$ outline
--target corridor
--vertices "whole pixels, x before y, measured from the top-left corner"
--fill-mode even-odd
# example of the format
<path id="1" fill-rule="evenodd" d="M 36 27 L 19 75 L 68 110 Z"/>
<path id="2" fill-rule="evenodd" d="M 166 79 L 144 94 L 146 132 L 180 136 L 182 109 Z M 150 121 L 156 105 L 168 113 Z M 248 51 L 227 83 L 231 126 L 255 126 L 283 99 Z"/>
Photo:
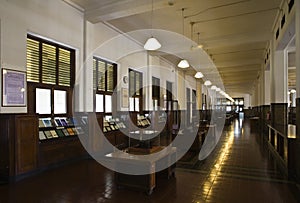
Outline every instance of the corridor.
<path id="1" fill-rule="evenodd" d="M 0 203 L 15 202 L 59 202 L 64 203 L 85 202 L 128 202 L 132 203 L 137 202 L 149 203 L 160 202 L 166 203 L 176 202 L 180 203 L 191 202 L 199 203 L 206 202 L 226 203 L 253 202 L 257 203 L 264 202 L 285 202 L 289 203 L 300 202 L 299 195 L 299 191 L 293 181 L 286 179 L 277 167 L 264 145 L 260 136 L 250 131 L 250 124 L 248 120 L 236 119 L 231 125 L 226 127 L 216 149 L 213 152 L 205 161 L 199 162 L 192 168 L 177 167 L 176 172 L 176 177 L 169 180 L 162 178 L 157 178 L 157 185 L 152 195 L 149 196 L 141 191 L 124 188 L 118 189 L 114 182 L 114 173 L 106 169 L 93 160 L 85 160 L 69 164 L 58 168 L 45 171 L 41 173 L 14 183 L 0 185 Z"/>

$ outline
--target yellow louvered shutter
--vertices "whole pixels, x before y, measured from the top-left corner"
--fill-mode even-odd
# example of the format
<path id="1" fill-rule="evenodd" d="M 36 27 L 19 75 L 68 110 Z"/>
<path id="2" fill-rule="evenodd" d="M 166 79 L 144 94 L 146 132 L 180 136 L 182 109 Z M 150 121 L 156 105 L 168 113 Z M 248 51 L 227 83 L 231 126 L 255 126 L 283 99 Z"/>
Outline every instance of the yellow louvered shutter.
<path id="1" fill-rule="evenodd" d="M 32 82 L 39 82 L 39 72 L 39 42 L 35 40 L 27 38 L 27 53 L 26 51 L 27 57 L 27 81 Z"/>

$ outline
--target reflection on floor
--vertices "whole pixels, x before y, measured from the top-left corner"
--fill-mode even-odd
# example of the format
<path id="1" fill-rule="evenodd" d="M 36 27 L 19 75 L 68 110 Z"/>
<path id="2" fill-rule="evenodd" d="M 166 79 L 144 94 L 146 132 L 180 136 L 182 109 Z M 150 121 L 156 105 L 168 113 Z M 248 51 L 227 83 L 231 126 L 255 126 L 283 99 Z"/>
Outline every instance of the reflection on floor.
<path id="1" fill-rule="evenodd" d="M 180 203 L 191 202 L 227 202 L 286 202 L 290 203 L 295 202 L 300 202 L 298 190 L 295 183 L 285 178 L 279 170 L 266 149 L 259 136 L 250 132 L 249 123 L 241 118 L 234 121 L 232 125 L 224 129 L 224 132 L 217 147 L 211 155 L 204 161 L 202 161 L 197 169 L 176 168 L 176 178 L 168 180 L 164 179 L 158 179 L 157 186 L 151 196 L 147 196 L 144 192 L 127 189 L 117 189 L 114 180 L 114 173 L 106 169 L 93 160 L 86 160 L 55 169 L 47 171 L 41 174 L 7 185 L 0 185 L 0 202 L 75 202 L 142 202 L 147 203 L 156 202 L 176 202 Z"/>

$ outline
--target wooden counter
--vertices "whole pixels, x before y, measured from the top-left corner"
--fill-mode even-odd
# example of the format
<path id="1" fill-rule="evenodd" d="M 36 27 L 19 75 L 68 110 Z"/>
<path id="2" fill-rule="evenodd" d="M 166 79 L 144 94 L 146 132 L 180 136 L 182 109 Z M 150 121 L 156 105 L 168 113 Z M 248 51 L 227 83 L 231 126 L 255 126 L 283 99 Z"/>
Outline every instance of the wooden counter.
<path id="1" fill-rule="evenodd" d="M 171 163 L 176 161 L 176 147 L 161 147 L 160 146 L 161 150 L 154 150 L 159 153 L 139 155 L 130 154 L 125 152 L 121 151 L 114 152 L 106 155 L 107 158 L 114 162 L 115 166 L 119 168 L 127 168 L 144 167 L 148 170 L 147 173 L 149 174 L 141 175 L 132 175 L 115 172 L 115 180 L 118 187 L 123 186 L 139 189 L 146 191 L 148 195 L 151 195 L 156 185 L 156 176 L 158 172 L 156 172 L 158 166 L 162 164 L 166 164 L 170 165 Z M 166 177 L 169 178 L 172 176 L 175 177 L 175 164 L 173 164 L 163 171 L 166 173 Z M 148 155 L 150 156 L 143 156 Z"/>

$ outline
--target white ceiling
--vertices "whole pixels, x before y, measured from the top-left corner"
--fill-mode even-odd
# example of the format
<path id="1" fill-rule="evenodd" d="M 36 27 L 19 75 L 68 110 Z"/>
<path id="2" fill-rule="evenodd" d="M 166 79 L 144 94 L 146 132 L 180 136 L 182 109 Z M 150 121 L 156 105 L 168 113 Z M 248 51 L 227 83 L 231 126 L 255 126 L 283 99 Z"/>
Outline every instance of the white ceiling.
<path id="1" fill-rule="evenodd" d="M 275 19 L 277 15 L 280 11 L 279 7 L 282 0 L 180 0 L 153 0 L 153 19 L 152 28 L 166 30 L 182 34 L 182 8 L 185 8 L 184 13 L 184 35 L 192 39 L 193 41 L 198 42 L 198 32 L 200 33 L 199 38 L 200 43 L 204 45 L 204 50 L 210 55 L 218 70 L 222 78 L 225 89 L 228 94 L 242 94 L 251 93 L 255 81 L 264 61 L 264 55 L 269 41 L 272 37 L 272 30 Z M 128 32 L 141 29 L 150 29 L 151 27 L 152 0 L 65 0 L 74 4 L 82 8 L 85 14 L 86 19 L 93 23 L 104 22 L 124 32 Z M 194 22 L 192 34 L 191 33 L 191 22 Z"/>

